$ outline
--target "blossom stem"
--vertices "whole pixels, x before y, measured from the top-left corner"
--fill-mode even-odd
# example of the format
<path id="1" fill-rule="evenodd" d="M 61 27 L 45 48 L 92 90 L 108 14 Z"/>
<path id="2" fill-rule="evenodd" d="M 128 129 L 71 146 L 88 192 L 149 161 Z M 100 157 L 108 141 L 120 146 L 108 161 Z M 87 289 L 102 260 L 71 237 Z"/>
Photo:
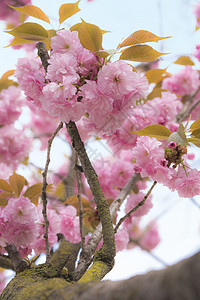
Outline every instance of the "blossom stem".
<path id="1" fill-rule="evenodd" d="M 133 213 L 140 207 L 143 205 L 144 205 L 145 202 L 151 193 L 153 189 L 157 183 L 157 181 L 154 181 L 151 187 L 147 193 L 144 197 L 142 201 L 141 201 L 132 209 L 123 217 L 120 219 L 115 228 L 114 231 L 116 233 L 119 227 L 124 221 L 127 218 Z"/>

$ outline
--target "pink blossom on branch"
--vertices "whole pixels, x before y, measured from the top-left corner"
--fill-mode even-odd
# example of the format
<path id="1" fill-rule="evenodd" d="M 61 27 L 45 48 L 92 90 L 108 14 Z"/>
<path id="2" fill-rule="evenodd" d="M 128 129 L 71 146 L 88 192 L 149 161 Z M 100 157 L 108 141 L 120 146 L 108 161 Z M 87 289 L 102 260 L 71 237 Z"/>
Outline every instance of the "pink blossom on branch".
<path id="1" fill-rule="evenodd" d="M 169 90 L 169 91 L 178 95 L 189 95 L 195 92 L 197 89 L 199 85 L 199 74 L 197 70 L 193 70 L 191 66 L 186 66 L 186 67 L 177 73 L 163 80 L 162 88 L 165 89 Z"/>

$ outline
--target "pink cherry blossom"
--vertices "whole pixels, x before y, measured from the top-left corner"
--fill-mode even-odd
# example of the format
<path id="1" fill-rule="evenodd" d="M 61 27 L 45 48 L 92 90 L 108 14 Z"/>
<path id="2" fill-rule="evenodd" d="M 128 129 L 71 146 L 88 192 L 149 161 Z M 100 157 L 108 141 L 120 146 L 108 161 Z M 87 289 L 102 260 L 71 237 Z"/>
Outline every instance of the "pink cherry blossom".
<path id="1" fill-rule="evenodd" d="M 0 125 L 5 125 L 13 123 L 14 121 L 18 119 L 22 111 L 22 107 L 25 103 L 24 98 L 22 95 L 21 90 L 19 87 L 13 86 L 11 86 L 6 89 L 3 89 L 0 94 Z"/>
<path id="2" fill-rule="evenodd" d="M 51 81 L 57 81 L 62 82 L 63 80 L 63 76 L 75 76 L 77 81 L 79 80 L 79 78 L 76 74 L 77 65 L 77 61 L 74 56 L 67 53 L 59 54 L 61 53 L 55 53 L 53 54 L 52 54 L 49 60 L 50 66 L 49 64 L 48 69 L 47 78 Z"/>
<path id="3" fill-rule="evenodd" d="M 66 53 L 76 55 L 83 49 L 83 47 L 80 42 L 78 36 L 78 32 L 76 31 L 65 30 L 62 30 L 58 31 L 56 36 L 51 39 L 51 45 L 54 52 L 62 53 Z"/>
<path id="4" fill-rule="evenodd" d="M 126 214 L 127 213 L 132 209 L 140 202 L 142 201 L 145 195 L 141 192 L 137 193 L 139 194 L 130 194 L 127 199 L 125 210 Z M 147 214 L 152 207 L 153 206 L 151 201 L 152 199 L 152 195 L 150 195 L 146 200 L 144 204 L 136 210 L 133 214 L 134 217 L 140 217 Z"/>
<path id="5" fill-rule="evenodd" d="M 99 71 L 98 76 L 97 82 L 100 89 L 102 93 L 109 95 L 117 99 L 122 96 L 131 94 L 137 100 L 146 96 L 148 88 L 147 80 L 145 77 L 141 77 L 137 72 L 133 72 L 132 67 L 122 60 L 115 62 L 110 62 L 106 65 Z"/>
<path id="6" fill-rule="evenodd" d="M 18 130 L 12 126 L 7 125 L 1 128 L 0 129 L 0 162 L 6 163 L 9 167 L 16 168 L 20 162 L 21 161 L 23 161 L 28 154 L 31 148 L 32 144 L 32 139 L 28 137 L 24 136 L 23 132 L 20 130 Z"/>
<path id="7" fill-rule="evenodd" d="M 39 58 L 19 58 L 18 61 L 16 68 L 15 74 L 14 74 L 17 79 L 19 83 L 19 85 L 25 93 L 25 96 L 26 94 L 28 100 L 33 101 L 35 105 L 41 106 L 40 101 L 40 96 L 42 96 L 42 90 L 45 85 L 45 71 L 43 67 L 41 67 L 41 62 Z"/>
<path id="8" fill-rule="evenodd" d="M 34 222 L 33 223 L 37 220 L 37 212 L 36 208 L 27 197 L 23 197 L 22 195 L 22 197 L 15 199 L 17 198 L 10 198 L 8 202 L 8 203 L 4 209 L 4 218 L 10 222 L 13 221 L 20 224 L 25 224 L 30 222 Z"/>
<path id="9" fill-rule="evenodd" d="M 68 122 L 71 120 L 76 122 L 80 119 L 85 112 L 85 108 L 81 102 L 77 102 L 76 92 L 76 88 L 73 84 L 77 81 L 77 76 L 69 76 L 64 78 L 62 83 L 59 84 L 55 82 L 52 82 L 46 85 L 43 89 L 43 97 L 41 98 L 42 108 L 46 111 L 52 116 L 57 118 L 61 121 Z"/>
<path id="10" fill-rule="evenodd" d="M 144 136 L 142 136 L 138 138 L 136 147 L 132 150 L 133 159 L 137 160 L 136 161 L 136 167 L 139 168 L 142 173 L 143 176 L 146 176 L 151 175 L 155 173 L 160 162 L 164 157 L 164 151 L 160 146 L 163 144 L 160 142 L 156 140 L 158 139 Z"/>
<path id="11" fill-rule="evenodd" d="M 146 249 L 150 251 L 151 250 L 155 248 L 160 242 L 160 238 L 158 230 L 158 227 L 156 223 L 154 222 L 153 222 L 149 224 L 149 225 L 142 236 L 142 237 L 139 241 L 140 245 Z"/>
<path id="12" fill-rule="evenodd" d="M 6 282 L 6 277 L 4 272 L 2 270 L 0 273 L 0 292 L 1 294 L 4 288 L 5 288 Z"/>
<path id="13" fill-rule="evenodd" d="M 199 85 L 199 74 L 197 70 L 193 70 L 191 66 L 186 66 L 186 67 L 177 73 L 163 80 L 162 88 L 174 93 L 178 95 L 189 95 L 195 92 L 197 89 Z"/>
<path id="14" fill-rule="evenodd" d="M 76 210 L 73 206 L 69 205 L 62 210 L 61 221 L 61 232 L 64 236 L 66 240 L 72 243 L 76 243 L 80 242 L 80 232 L 79 219 L 77 215 L 76 217 Z"/>
<path id="15" fill-rule="evenodd" d="M 196 49 L 195 50 L 194 55 L 200 62 L 200 45 L 198 45 L 200 44 L 196 45 Z"/>
<path id="16" fill-rule="evenodd" d="M 184 167 L 179 167 L 177 175 L 177 178 L 174 183 L 174 186 L 177 190 L 180 197 L 182 197 L 189 198 L 200 194 L 200 172 L 196 169 L 187 170 L 187 176 L 184 169 L 182 168 Z"/>
<path id="17" fill-rule="evenodd" d="M 121 251 L 127 248 L 129 240 L 129 235 L 126 229 L 124 228 L 120 229 L 115 235 L 115 239 L 116 251 L 117 252 Z"/>

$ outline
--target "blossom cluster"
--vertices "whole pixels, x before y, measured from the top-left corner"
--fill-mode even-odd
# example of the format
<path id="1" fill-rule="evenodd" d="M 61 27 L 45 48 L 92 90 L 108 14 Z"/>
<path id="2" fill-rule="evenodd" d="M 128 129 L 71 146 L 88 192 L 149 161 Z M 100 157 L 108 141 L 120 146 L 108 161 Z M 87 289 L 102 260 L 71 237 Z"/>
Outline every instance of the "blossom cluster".
<path id="1" fill-rule="evenodd" d="M 15 121 L 19 118 L 22 112 L 22 108 L 25 104 L 25 100 L 23 96 L 22 97 L 22 92 L 20 88 L 15 86 L 10 86 L 6 89 L 3 89 L 0 93 L 0 162 L 2 166 L 1 170 L 8 170 L 10 166 L 10 168 L 16 169 L 20 162 L 24 160 L 24 159 L 28 154 L 31 148 L 32 143 L 32 139 L 28 137 L 24 134 L 22 130 L 16 129 L 15 124 L 14 126 Z M 3 168 L 3 163 L 5 165 Z"/>
<path id="2" fill-rule="evenodd" d="M 80 120 L 83 115 L 87 113 L 87 117 L 83 117 L 84 126 L 92 133 L 102 132 L 106 134 L 110 134 L 116 131 L 124 122 L 127 118 L 127 114 L 136 106 L 136 101 L 146 96 L 148 88 L 147 78 L 140 76 L 137 72 L 133 72 L 132 67 L 122 60 L 115 62 L 110 62 L 106 65 L 102 65 L 103 60 L 99 58 L 81 45 L 78 37 L 78 33 L 67 30 L 60 30 L 52 40 L 52 51 L 50 56 L 48 70 L 46 76 L 39 59 L 19 59 L 15 74 L 21 87 L 24 91 L 28 100 L 33 101 L 35 105 L 39 106 L 53 117 L 65 122 Z"/>
<path id="3" fill-rule="evenodd" d="M 21 196 L 18 198 L 10 198 L 7 205 L 3 208 L 1 208 L 0 215 L 0 240 L 1 252 L 6 252 L 2 248 L 6 246 L 6 243 L 14 243 L 23 257 L 31 254 L 33 249 L 37 253 L 45 252 L 44 227 L 44 222 L 42 212 L 42 205 L 35 206 L 27 197 Z M 68 206 L 64 207 L 61 205 L 49 205 L 47 209 L 47 216 L 49 220 L 49 241 L 51 248 L 57 241 L 57 234 L 62 233 L 67 240 L 73 243 L 77 243 L 80 241 L 79 220 L 76 210 L 73 206 Z"/>
<path id="4" fill-rule="evenodd" d="M 21 1 L 15 0 L 1 0 L 0 5 L 0 20 L 1 20 L 5 21 L 7 25 L 12 26 L 16 26 L 20 24 L 21 23 L 20 19 L 20 15 L 19 12 L 18 12 L 8 6 L 15 6 L 15 7 L 19 6 L 23 6 L 29 4 L 31 4 L 31 0 L 19 0 Z"/>

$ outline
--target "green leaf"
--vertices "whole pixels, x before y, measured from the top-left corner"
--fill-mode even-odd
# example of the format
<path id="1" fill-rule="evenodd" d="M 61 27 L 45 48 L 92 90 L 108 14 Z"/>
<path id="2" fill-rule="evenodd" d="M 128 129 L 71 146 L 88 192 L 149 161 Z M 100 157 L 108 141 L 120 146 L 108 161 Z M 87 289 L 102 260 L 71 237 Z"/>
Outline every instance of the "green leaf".
<path id="1" fill-rule="evenodd" d="M 59 9 L 59 22 L 60 24 L 68 18 L 80 11 L 80 7 L 79 9 L 78 5 L 80 1 L 80 0 L 75 3 L 69 3 L 61 5 Z"/>
<path id="2" fill-rule="evenodd" d="M 193 132 L 192 130 L 191 136 L 196 138 L 200 138 L 200 128 L 197 129 L 196 128 Z"/>
<path id="3" fill-rule="evenodd" d="M 31 42 L 43 41 L 48 38 L 48 32 L 40 25 L 36 23 L 27 22 L 18 26 L 11 30 L 8 31 L 4 31 L 18 38 L 33 41 Z"/>
<path id="4" fill-rule="evenodd" d="M 102 30 L 97 26 L 93 24 L 88 23 L 81 19 L 82 21 L 82 23 L 75 24 L 75 25 L 70 28 L 71 31 L 75 31 L 74 30 L 78 31 L 78 34 L 80 41 L 84 48 L 85 48 L 91 51 L 91 52 L 95 52 L 101 50 L 102 50 Z"/>
<path id="5" fill-rule="evenodd" d="M 162 92 L 167 91 L 167 90 L 161 88 L 155 87 L 154 88 L 151 93 L 148 94 L 147 99 L 148 100 L 152 100 L 157 97 L 161 97 L 162 96 Z"/>
<path id="6" fill-rule="evenodd" d="M 26 179 L 22 176 L 17 174 L 14 172 L 15 173 L 11 176 L 9 178 L 10 185 L 13 191 L 17 197 L 19 197 L 23 188 L 26 183 L 27 185 L 27 183 Z"/>
<path id="7" fill-rule="evenodd" d="M 120 44 L 119 43 L 118 48 L 139 44 L 149 42 L 157 42 L 164 39 L 170 38 L 170 36 L 168 37 L 161 37 L 157 36 L 151 32 L 144 30 L 138 30 L 140 31 L 136 31 L 133 33 Z"/>
<path id="8" fill-rule="evenodd" d="M 162 76 L 166 73 L 166 69 L 152 69 L 148 71 L 145 74 L 146 78 L 147 77 L 149 84 L 152 83 L 157 83 L 161 81 L 164 77 Z"/>
<path id="9" fill-rule="evenodd" d="M 190 127 L 190 131 L 194 131 L 195 129 L 199 129 L 200 127 L 200 119 L 197 119 L 196 121 L 192 123 Z"/>
<path id="10" fill-rule="evenodd" d="M 6 199 L 2 198 L 0 198 L 0 207 L 5 207 L 8 203 L 8 199 L 4 198 Z"/>
<path id="11" fill-rule="evenodd" d="M 14 74 L 15 70 L 10 70 L 6 72 L 2 75 L 1 79 L 6 79 Z"/>
<path id="12" fill-rule="evenodd" d="M 26 192 L 22 195 L 25 197 L 28 197 L 31 201 L 32 202 L 35 204 L 37 204 L 39 196 L 41 195 L 42 188 L 43 184 L 41 183 L 37 183 L 27 188 Z"/>
<path id="13" fill-rule="evenodd" d="M 194 65 L 194 63 L 189 56 L 182 56 L 178 58 L 174 63 L 174 64 L 185 65 Z"/>
<path id="14" fill-rule="evenodd" d="M 169 129 L 162 125 L 150 125 L 138 131 L 131 132 L 137 134 L 140 136 L 145 136 L 154 137 L 159 140 L 163 140 L 168 139 L 168 138 L 171 134 L 171 131 Z"/>
<path id="15" fill-rule="evenodd" d="M 12 193 L 13 192 L 11 187 L 8 182 L 2 179 L 0 179 L 0 190 L 2 190 Z"/>
<path id="16" fill-rule="evenodd" d="M 178 132 L 174 132 L 169 136 L 168 141 L 169 142 L 173 141 L 174 142 L 178 145 L 188 145 L 188 142 L 186 136 L 182 134 L 181 136 Z"/>
<path id="17" fill-rule="evenodd" d="M 8 6 L 16 10 L 17 11 L 18 11 L 29 16 L 31 16 L 44 21 L 50 24 L 50 20 L 49 19 L 46 15 L 39 7 L 32 5 L 27 5 L 20 7 L 9 6 L 11 5 Z"/>
<path id="18" fill-rule="evenodd" d="M 120 59 L 128 60 L 132 61 L 143 62 L 150 62 L 156 60 L 159 56 L 164 55 L 169 53 L 161 53 L 157 51 L 151 47 L 147 45 L 138 45 L 136 46 L 132 46 L 124 50 L 123 51 L 120 57 Z"/>
<path id="19" fill-rule="evenodd" d="M 10 86 L 13 85 L 18 86 L 18 83 L 12 80 L 6 79 L 8 78 L 4 78 L 2 79 L 1 77 L 0 82 L 0 91 L 4 89 L 6 89 Z"/>
<path id="20" fill-rule="evenodd" d="M 194 144 L 195 146 L 200 147 L 200 138 L 194 138 L 196 137 L 192 138 L 188 138 L 188 142 L 190 142 Z"/>

